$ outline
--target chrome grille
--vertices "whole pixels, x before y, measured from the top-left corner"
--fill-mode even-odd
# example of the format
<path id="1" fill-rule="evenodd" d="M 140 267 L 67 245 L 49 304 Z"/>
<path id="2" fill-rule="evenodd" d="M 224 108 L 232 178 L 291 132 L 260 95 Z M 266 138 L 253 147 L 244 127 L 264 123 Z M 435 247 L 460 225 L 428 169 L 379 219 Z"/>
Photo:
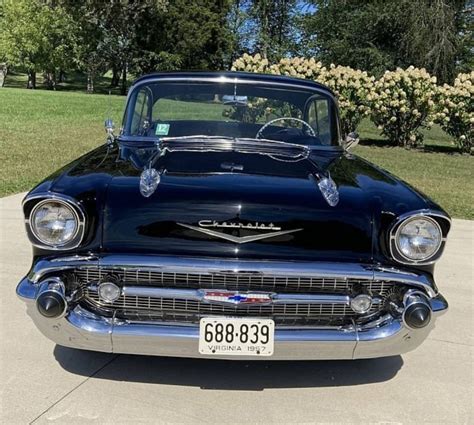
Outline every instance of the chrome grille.
<path id="1" fill-rule="evenodd" d="M 76 270 L 76 275 L 83 283 L 98 282 L 106 276 L 112 274 L 116 276 L 126 285 L 152 286 L 162 287 L 223 289 L 245 291 L 259 290 L 281 292 L 333 293 L 350 293 L 355 287 L 357 292 L 362 289 L 376 295 L 384 295 L 396 282 L 364 279 L 294 276 L 266 275 L 255 273 L 235 273 L 230 271 L 206 274 L 202 273 L 175 273 L 129 268 L 108 268 L 89 267 Z"/>
<path id="2" fill-rule="evenodd" d="M 201 317 L 213 315 L 259 317 L 269 317 L 274 319 L 277 324 L 341 324 L 350 323 L 352 318 L 356 316 L 347 304 L 327 303 L 291 303 L 267 305 L 226 305 L 179 298 L 158 298 L 146 296 L 126 295 L 122 294 L 118 300 L 113 303 L 105 303 L 101 301 L 95 288 L 86 288 L 86 301 L 94 307 L 116 313 L 116 317 L 144 319 L 155 319 L 191 322 L 197 322 Z M 373 305 L 369 314 L 375 313 L 380 309 L 380 305 Z"/>

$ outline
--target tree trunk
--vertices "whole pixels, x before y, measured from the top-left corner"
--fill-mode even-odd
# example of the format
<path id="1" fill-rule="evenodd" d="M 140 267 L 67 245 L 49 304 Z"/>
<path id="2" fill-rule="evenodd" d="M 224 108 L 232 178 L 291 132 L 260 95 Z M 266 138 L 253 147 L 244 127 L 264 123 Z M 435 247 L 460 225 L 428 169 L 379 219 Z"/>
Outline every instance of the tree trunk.
<path id="1" fill-rule="evenodd" d="M 7 75 L 8 71 L 7 64 L 3 63 L 1 64 L 0 65 L 0 87 L 1 89 L 4 85 Z"/>
<path id="2" fill-rule="evenodd" d="M 127 65 L 126 61 L 123 65 L 122 74 L 122 80 L 121 89 L 120 91 L 121 95 L 126 95 L 127 87 Z"/>
<path id="3" fill-rule="evenodd" d="M 94 91 L 94 76 L 92 72 L 90 70 L 87 75 L 87 93 L 93 93 Z"/>
<path id="4" fill-rule="evenodd" d="M 48 71 L 44 73 L 44 78 L 46 81 L 48 89 L 52 90 L 56 90 L 56 84 L 55 73 L 53 72 L 48 72 Z"/>
<path id="5" fill-rule="evenodd" d="M 113 66 L 112 69 L 112 74 L 111 87 L 116 87 L 119 85 L 120 79 L 120 73 L 116 66 Z"/>
<path id="6" fill-rule="evenodd" d="M 65 70 L 60 70 L 59 72 L 58 79 L 58 83 L 62 83 L 66 81 L 65 80 L 66 75 L 64 71 Z"/>
<path id="7" fill-rule="evenodd" d="M 27 89 L 36 89 L 36 71 L 35 71 L 31 69 L 29 70 L 28 71 L 28 76 Z"/>

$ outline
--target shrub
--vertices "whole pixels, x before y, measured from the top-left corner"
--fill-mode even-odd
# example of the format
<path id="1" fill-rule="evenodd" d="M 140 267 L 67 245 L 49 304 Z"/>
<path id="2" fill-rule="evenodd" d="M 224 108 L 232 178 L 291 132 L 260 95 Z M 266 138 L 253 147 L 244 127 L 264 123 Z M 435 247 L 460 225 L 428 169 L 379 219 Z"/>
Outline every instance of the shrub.
<path id="1" fill-rule="evenodd" d="M 270 64 L 258 54 L 254 56 L 244 54 L 241 58 L 237 59 L 232 66 L 232 70 L 265 73 L 311 79 L 326 85 L 332 89 L 338 99 L 341 112 L 342 133 L 347 134 L 356 129 L 363 117 L 370 114 L 370 103 L 368 98 L 373 88 L 374 77 L 370 77 L 367 73 L 347 67 L 331 65 L 328 69 L 313 58 L 283 58 L 278 63 Z"/>
<path id="2" fill-rule="evenodd" d="M 235 60 L 233 64 L 231 69 L 235 71 L 242 71 L 258 73 L 270 73 L 269 68 L 269 63 L 267 59 L 262 58 L 260 54 L 257 53 L 256 55 L 252 56 L 245 53 L 243 56 Z"/>
<path id="3" fill-rule="evenodd" d="M 453 86 L 445 84 L 438 89 L 436 120 L 440 125 L 444 131 L 454 138 L 461 151 L 470 153 L 473 147 L 474 141 L 474 102 L 473 98 L 474 92 L 474 70 L 471 73 L 459 74 L 455 80 Z"/>
<path id="4" fill-rule="evenodd" d="M 374 77 L 370 76 L 365 72 L 348 67 L 331 65 L 329 69 L 322 68 L 321 72 L 317 80 L 331 88 L 338 99 L 340 108 L 342 129 L 344 136 L 356 130 L 358 126 L 364 117 L 369 115 L 371 111 L 370 104 L 370 99 L 373 91 Z"/>
<path id="5" fill-rule="evenodd" d="M 434 114 L 434 101 L 436 94 L 436 78 L 429 75 L 425 69 L 417 69 L 411 66 L 405 70 L 399 68 L 395 71 L 388 71 L 375 83 L 374 88 L 369 97 L 372 102 L 372 119 L 381 131 L 381 133 L 393 143 L 405 147 L 415 146 L 423 141 L 423 135 L 419 130 L 423 127 L 429 127 L 433 124 Z"/>

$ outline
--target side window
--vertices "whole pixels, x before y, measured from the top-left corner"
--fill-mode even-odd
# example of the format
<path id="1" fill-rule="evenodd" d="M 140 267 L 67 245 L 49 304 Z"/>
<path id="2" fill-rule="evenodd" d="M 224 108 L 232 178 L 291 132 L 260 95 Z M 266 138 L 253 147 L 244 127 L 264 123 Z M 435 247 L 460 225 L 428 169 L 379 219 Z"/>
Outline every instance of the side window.
<path id="1" fill-rule="evenodd" d="M 307 121 L 316 132 L 319 132 L 318 127 L 317 117 L 316 110 L 316 102 L 312 101 L 308 110 L 308 117 Z"/>
<path id="2" fill-rule="evenodd" d="M 324 98 L 320 98 L 318 99 L 314 99 L 309 106 L 308 111 L 308 122 L 313 128 L 316 132 L 320 140 L 321 144 L 326 145 L 330 145 L 332 140 L 331 127 L 331 121 L 329 100 Z"/>
<path id="3" fill-rule="evenodd" d="M 141 89 L 137 95 L 130 130 L 132 135 L 144 135 L 148 129 L 150 124 L 149 119 L 150 113 L 151 111 L 149 109 L 151 100 L 147 89 Z"/>
<path id="4" fill-rule="evenodd" d="M 330 137 L 330 124 L 329 107 L 328 100 L 324 99 L 316 100 L 315 105 L 316 103 L 316 108 L 320 138 L 322 135 L 326 135 L 326 137 Z"/>

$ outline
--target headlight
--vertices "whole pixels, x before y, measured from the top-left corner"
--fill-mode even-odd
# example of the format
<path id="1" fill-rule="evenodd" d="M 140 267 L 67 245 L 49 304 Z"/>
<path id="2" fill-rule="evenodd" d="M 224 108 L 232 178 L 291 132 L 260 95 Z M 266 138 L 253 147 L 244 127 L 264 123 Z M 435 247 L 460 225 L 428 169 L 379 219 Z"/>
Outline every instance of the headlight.
<path id="1" fill-rule="evenodd" d="M 29 221 L 32 233 L 38 241 L 45 245 L 53 247 L 60 247 L 65 245 L 72 241 L 78 233 L 80 224 L 78 215 L 72 206 L 65 202 L 60 200 L 44 200 L 36 205 L 31 212 Z"/>
<path id="2" fill-rule="evenodd" d="M 418 216 L 407 219 L 399 225 L 395 235 L 394 241 L 396 249 L 402 258 L 414 262 L 424 262 L 433 258 L 439 250 L 441 246 L 443 238 L 442 232 L 439 223 L 432 218 L 427 216 Z"/>

